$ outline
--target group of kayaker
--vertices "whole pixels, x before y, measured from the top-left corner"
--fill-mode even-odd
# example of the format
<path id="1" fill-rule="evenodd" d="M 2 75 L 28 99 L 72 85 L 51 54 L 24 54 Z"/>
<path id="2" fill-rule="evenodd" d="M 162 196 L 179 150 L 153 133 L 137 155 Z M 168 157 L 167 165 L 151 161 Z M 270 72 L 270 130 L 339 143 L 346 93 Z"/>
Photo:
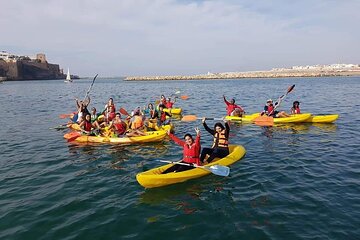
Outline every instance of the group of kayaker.
<path id="1" fill-rule="evenodd" d="M 172 102 L 170 98 L 166 99 L 163 94 L 156 108 L 150 103 L 142 109 L 138 107 L 128 114 L 126 110 L 121 108 L 117 113 L 113 98 L 109 98 L 102 112 L 98 114 L 95 107 L 92 106 L 91 113 L 87 110 L 90 103 L 90 98 L 88 97 L 83 101 L 75 100 L 76 102 L 77 112 L 72 115 L 71 119 L 73 123 L 78 123 L 84 134 L 91 135 L 95 135 L 114 136 L 119 137 L 126 136 L 130 137 L 147 135 L 144 132 L 145 128 L 155 129 L 159 126 L 170 124 L 170 120 L 166 117 L 171 117 L 171 113 L 165 112 L 164 109 L 167 108 L 172 107 L 176 100 Z M 122 114 L 122 113 L 127 116 L 124 120 L 121 118 Z"/>
<path id="2" fill-rule="evenodd" d="M 276 111 L 277 106 L 279 106 L 281 101 L 281 99 L 280 99 L 274 104 L 272 99 L 268 99 L 261 114 L 261 115 L 265 115 L 277 118 L 287 117 L 291 116 L 284 111 Z M 223 98 L 226 105 L 227 115 L 230 116 L 244 117 L 245 113 L 244 109 L 240 106 L 235 104 L 235 100 L 234 98 L 230 100 L 230 103 L 223 94 Z M 301 114 L 300 109 L 299 105 L 300 105 L 299 101 L 294 101 L 291 110 L 291 114 Z"/>

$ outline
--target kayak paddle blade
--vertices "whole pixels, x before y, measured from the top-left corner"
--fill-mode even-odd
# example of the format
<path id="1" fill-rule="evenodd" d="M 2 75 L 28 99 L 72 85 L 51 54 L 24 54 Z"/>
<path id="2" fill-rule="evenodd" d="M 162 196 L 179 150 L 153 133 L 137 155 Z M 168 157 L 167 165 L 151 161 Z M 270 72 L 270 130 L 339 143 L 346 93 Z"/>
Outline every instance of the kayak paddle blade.
<path id="1" fill-rule="evenodd" d="M 179 97 L 183 100 L 187 100 L 189 97 L 186 95 L 184 95 Z"/>
<path id="2" fill-rule="evenodd" d="M 223 176 L 229 176 L 230 170 L 230 168 L 226 166 L 218 165 L 213 165 L 209 167 L 205 166 L 203 167 L 207 170 L 211 172 L 216 175 Z"/>
<path id="3" fill-rule="evenodd" d="M 120 110 L 119 110 L 121 114 L 129 116 L 129 114 L 124 108 L 120 108 Z"/>
<path id="4" fill-rule="evenodd" d="M 181 121 L 195 121 L 199 118 L 195 115 L 186 115 L 182 117 Z"/>
<path id="5" fill-rule="evenodd" d="M 253 121 L 256 125 L 263 126 L 272 126 L 274 125 L 274 121 L 273 117 L 265 116 L 258 116 L 260 117 L 256 117 Z"/>

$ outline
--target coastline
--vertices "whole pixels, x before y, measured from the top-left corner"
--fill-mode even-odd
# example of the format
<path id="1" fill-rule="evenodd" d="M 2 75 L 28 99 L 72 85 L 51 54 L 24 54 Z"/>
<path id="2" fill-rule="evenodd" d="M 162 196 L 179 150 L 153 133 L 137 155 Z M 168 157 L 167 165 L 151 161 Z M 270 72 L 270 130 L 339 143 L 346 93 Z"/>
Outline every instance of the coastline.
<path id="1" fill-rule="evenodd" d="M 167 76 L 129 76 L 124 78 L 125 81 L 147 81 L 170 80 L 201 80 L 224 79 L 231 79 L 254 78 L 278 78 L 301 77 L 323 77 L 346 76 L 360 76 L 360 66 L 359 68 L 348 70 L 349 69 L 331 70 L 293 70 L 289 69 L 281 70 L 259 71 L 241 72 L 214 73 L 203 74 L 195 75 L 181 76 L 183 75 Z"/>

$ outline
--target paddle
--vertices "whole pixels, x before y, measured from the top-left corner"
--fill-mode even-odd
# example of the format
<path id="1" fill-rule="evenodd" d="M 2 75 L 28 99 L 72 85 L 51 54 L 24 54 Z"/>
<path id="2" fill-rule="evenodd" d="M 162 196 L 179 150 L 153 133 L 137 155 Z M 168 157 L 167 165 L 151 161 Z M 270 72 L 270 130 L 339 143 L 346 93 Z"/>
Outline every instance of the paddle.
<path id="1" fill-rule="evenodd" d="M 121 114 L 129 116 L 131 115 L 123 108 L 120 108 L 120 110 L 119 110 Z"/>
<path id="2" fill-rule="evenodd" d="M 71 117 L 73 114 L 60 114 L 59 117 L 61 119 L 63 119 Z"/>
<path id="3" fill-rule="evenodd" d="M 216 175 L 223 176 L 228 176 L 230 172 L 230 168 L 226 166 L 218 165 L 213 165 L 209 167 L 207 166 L 201 166 L 194 164 L 190 164 L 179 162 L 168 161 L 162 160 L 158 160 L 156 161 L 167 163 L 183 165 L 188 166 L 192 166 L 197 168 L 201 168 L 211 172 L 212 173 Z"/>
<path id="4" fill-rule="evenodd" d="M 183 100 L 187 100 L 189 97 L 186 95 L 184 95 L 179 97 Z"/>
<path id="5" fill-rule="evenodd" d="M 98 74 L 96 74 L 92 81 L 92 82 L 87 92 L 86 93 L 86 94 L 83 101 L 85 101 L 89 94 L 91 90 L 93 85 L 94 85 L 95 79 L 97 78 Z"/>
<path id="6" fill-rule="evenodd" d="M 203 117 L 198 117 L 195 115 L 186 115 L 182 117 L 181 121 L 183 121 L 187 122 L 199 120 L 203 119 Z M 205 117 L 205 120 L 218 120 L 220 121 L 225 119 L 223 118 L 209 118 Z"/>
<path id="7" fill-rule="evenodd" d="M 273 126 L 274 124 L 274 118 L 269 116 L 263 116 L 265 115 L 257 117 L 252 121 L 257 125 L 262 126 Z M 288 88 L 286 93 L 278 98 L 278 100 L 275 104 L 273 110 L 269 113 L 267 114 L 271 115 L 275 110 L 278 106 L 280 106 L 281 101 L 285 99 L 285 98 L 288 94 L 289 93 L 294 89 L 295 85 L 295 84 Z"/>

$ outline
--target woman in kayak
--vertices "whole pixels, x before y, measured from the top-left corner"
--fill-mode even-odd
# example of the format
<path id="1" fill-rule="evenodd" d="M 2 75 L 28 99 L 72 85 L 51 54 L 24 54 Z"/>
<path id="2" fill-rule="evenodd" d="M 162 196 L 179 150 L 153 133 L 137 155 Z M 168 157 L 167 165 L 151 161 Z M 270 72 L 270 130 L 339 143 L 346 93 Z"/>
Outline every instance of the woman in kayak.
<path id="1" fill-rule="evenodd" d="M 299 114 L 301 113 L 299 105 L 300 104 L 299 101 L 294 101 L 293 103 L 293 107 L 291 109 L 291 114 Z"/>
<path id="2" fill-rule="evenodd" d="M 86 114 L 90 114 L 87 108 L 90 103 L 90 97 L 88 97 L 84 100 L 86 101 L 79 101 L 77 98 L 75 99 L 77 108 L 77 113 L 72 117 L 72 121 L 75 122 L 80 123 L 85 119 L 83 119 Z"/>
<path id="3" fill-rule="evenodd" d="M 175 172 L 179 172 L 192 169 L 194 168 L 194 164 L 199 165 L 201 165 L 200 162 L 199 156 L 201 147 L 200 142 L 200 132 L 199 128 L 195 128 L 196 133 L 196 137 L 195 142 L 191 134 L 187 133 L 184 137 L 184 141 L 180 139 L 174 135 L 170 133 L 170 131 L 167 132 L 169 136 L 174 142 L 183 147 L 183 158 L 181 162 L 182 163 L 188 163 L 189 165 L 187 166 L 183 165 L 175 164 L 171 167 L 165 170 L 162 174 L 170 173 Z"/>
<path id="4" fill-rule="evenodd" d="M 231 99 L 230 102 L 226 100 L 226 98 L 224 94 L 223 97 L 224 101 L 227 106 L 226 108 L 228 117 L 229 116 L 236 116 L 241 117 L 243 116 L 245 112 L 243 108 L 240 106 L 235 104 L 235 99 Z"/>
<path id="5" fill-rule="evenodd" d="M 152 103 L 149 103 L 147 108 L 143 111 L 146 118 L 146 122 L 145 123 L 147 127 L 151 129 L 155 129 L 157 125 L 157 122 L 158 114 Z"/>
<path id="6" fill-rule="evenodd" d="M 176 97 L 174 98 L 174 102 L 171 102 L 171 98 L 169 96 L 168 99 L 165 105 L 165 107 L 171 109 L 175 103 L 176 101 Z"/>
<path id="7" fill-rule="evenodd" d="M 165 125 L 171 124 L 170 123 L 170 119 L 165 118 L 168 116 L 171 117 L 172 115 L 171 113 L 165 112 L 163 111 L 165 107 L 165 106 L 161 104 L 160 106 L 159 104 L 159 111 L 157 112 L 158 114 L 157 119 L 158 117 L 158 126 Z"/>
<path id="8" fill-rule="evenodd" d="M 275 106 L 276 106 L 280 104 L 276 102 L 274 106 L 272 99 L 268 99 L 263 111 L 262 110 L 261 115 L 265 115 L 264 114 L 271 117 L 278 118 L 287 117 L 291 117 L 286 112 L 282 111 L 280 112 L 275 110 Z"/>
<path id="9" fill-rule="evenodd" d="M 214 125 L 214 129 L 210 129 L 207 125 L 205 121 L 207 119 L 203 118 L 202 121 L 204 127 L 210 134 L 214 136 L 213 144 L 211 148 L 203 148 L 202 153 L 201 151 L 200 161 L 205 164 L 210 163 L 213 159 L 217 157 L 222 158 L 228 155 L 229 154 L 228 141 L 230 129 L 229 125 L 227 121 L 225 121 L 225 128 L 222 123 L 218 122 Z M 205 159 L 206 155 L 210 155 L 209 156 L 205 162 Z"/>
<path id="10" fill-rule="evenodd" d="M 82 132 L 86 134 L 87 135 L 92 136 L 96 135 L 94 131 L 92 130 L 99 130 L 100 128 L 100 127 L 96 121 L 93 123 L 91 123 L 91 116 L 90 114 L 86 114 L 84 119 L 79 125 L 82 130 Z"/>

